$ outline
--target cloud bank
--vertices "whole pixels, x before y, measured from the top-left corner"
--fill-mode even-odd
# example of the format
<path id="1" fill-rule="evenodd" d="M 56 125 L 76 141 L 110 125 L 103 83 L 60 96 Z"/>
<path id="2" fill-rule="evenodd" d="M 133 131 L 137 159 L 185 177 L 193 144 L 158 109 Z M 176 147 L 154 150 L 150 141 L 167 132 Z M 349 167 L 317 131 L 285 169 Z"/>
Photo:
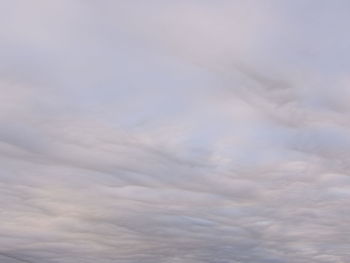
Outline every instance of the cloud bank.
<path id="1" fill-rule="evenodd" d="M 243 262 L 270 263 L 335 263 L 348 262 L 350 246 L 349 232 L 350 178 L 348 174 L 350 150 L 349 64 L 350 59 L 348 29 L 350 25 L 349 1 L 253 0 L 216 1 L 182 0 L 118 1 L 63 0 L 59 1 L 29 0 L 0 0 L 0 165 L 0 261 L 6 263 L 28 262 L 33 263 L 178 263 L 239 263 Z"/>

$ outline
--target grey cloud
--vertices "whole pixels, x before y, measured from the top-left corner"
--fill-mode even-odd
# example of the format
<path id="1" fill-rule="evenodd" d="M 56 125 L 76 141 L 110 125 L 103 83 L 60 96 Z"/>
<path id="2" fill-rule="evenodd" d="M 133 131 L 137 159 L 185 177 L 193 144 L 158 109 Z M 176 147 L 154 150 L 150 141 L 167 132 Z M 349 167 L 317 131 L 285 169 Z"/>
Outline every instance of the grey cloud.
<path id="1" fill-rule="evenodd" d="M 347 13 L 348 3 L 344 1 L 171 1 L 88 1 L 0 0 L 0 56 L 0 242 L 0 261 L 6 263 L 26 262 L 45 263 L 134 263 L 163 262 L 167 263 L 290 262 L 297 263 L 316 262 L 327 263 L 346 262 L 349 257 L 348 212 L 350 189 L 348 157 L 350 153 L 347 90 L 348 80 L 347 29 L 350 23 Z"/>

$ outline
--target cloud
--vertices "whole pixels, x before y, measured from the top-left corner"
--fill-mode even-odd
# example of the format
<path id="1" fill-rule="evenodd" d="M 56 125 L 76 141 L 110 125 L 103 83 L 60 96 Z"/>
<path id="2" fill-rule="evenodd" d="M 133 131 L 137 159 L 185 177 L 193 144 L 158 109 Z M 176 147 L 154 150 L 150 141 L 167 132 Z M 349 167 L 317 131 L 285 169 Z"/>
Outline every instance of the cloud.
<path id="1" fill-rule="evenodd" d="M 347 13 L 347 1 L 205 1 L 53 1 L 33 0 L 25 2 L 2 0 L 0 15 L 0 165 L 0 261 L 6 263 L 24 262 L 47 263 L 112 263 L 163 262 L 167 263 L 286 262 L 346 262 L 348 253 L 349 213 L 343 208 L 349 206 L 350 184 L 348 173 L 350 149 L 347 94 L 348 74 L 347 29 L 350 23 Z"/>

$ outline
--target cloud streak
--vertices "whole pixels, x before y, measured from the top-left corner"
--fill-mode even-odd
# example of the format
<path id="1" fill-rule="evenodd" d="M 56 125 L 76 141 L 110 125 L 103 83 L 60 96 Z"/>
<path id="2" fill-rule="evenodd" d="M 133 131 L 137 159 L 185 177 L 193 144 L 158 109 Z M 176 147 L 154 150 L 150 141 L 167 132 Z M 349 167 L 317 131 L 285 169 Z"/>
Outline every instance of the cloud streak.
<path id="1" fill-rule="evenodd" d="M 348 44 L 347 29 L 350 24 L 347 1 L 196 1 L 88 1 L 0 0 L 0 92 L 0 261 L 6 263 L 28 262 L 43 263 L 155 263 L 196 263 L 261 262 L 326 263 L 345 262 L 349 257 L 349 213 L 350 179 L 348 172 L 350 153 L 348 91 Z"/>

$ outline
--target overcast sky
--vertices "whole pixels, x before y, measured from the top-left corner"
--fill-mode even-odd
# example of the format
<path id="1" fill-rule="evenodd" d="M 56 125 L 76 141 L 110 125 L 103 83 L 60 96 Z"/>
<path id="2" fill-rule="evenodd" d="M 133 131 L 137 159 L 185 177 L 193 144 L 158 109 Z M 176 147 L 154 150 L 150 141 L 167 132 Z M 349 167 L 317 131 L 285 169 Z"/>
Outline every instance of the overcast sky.
<path id="1" fill-rule="evenodd" d="M 0 0 L 0 263 L 337 263 L 347 263 L 350 257 L 350 36 L 350 0 L 21 0 Z"/>

